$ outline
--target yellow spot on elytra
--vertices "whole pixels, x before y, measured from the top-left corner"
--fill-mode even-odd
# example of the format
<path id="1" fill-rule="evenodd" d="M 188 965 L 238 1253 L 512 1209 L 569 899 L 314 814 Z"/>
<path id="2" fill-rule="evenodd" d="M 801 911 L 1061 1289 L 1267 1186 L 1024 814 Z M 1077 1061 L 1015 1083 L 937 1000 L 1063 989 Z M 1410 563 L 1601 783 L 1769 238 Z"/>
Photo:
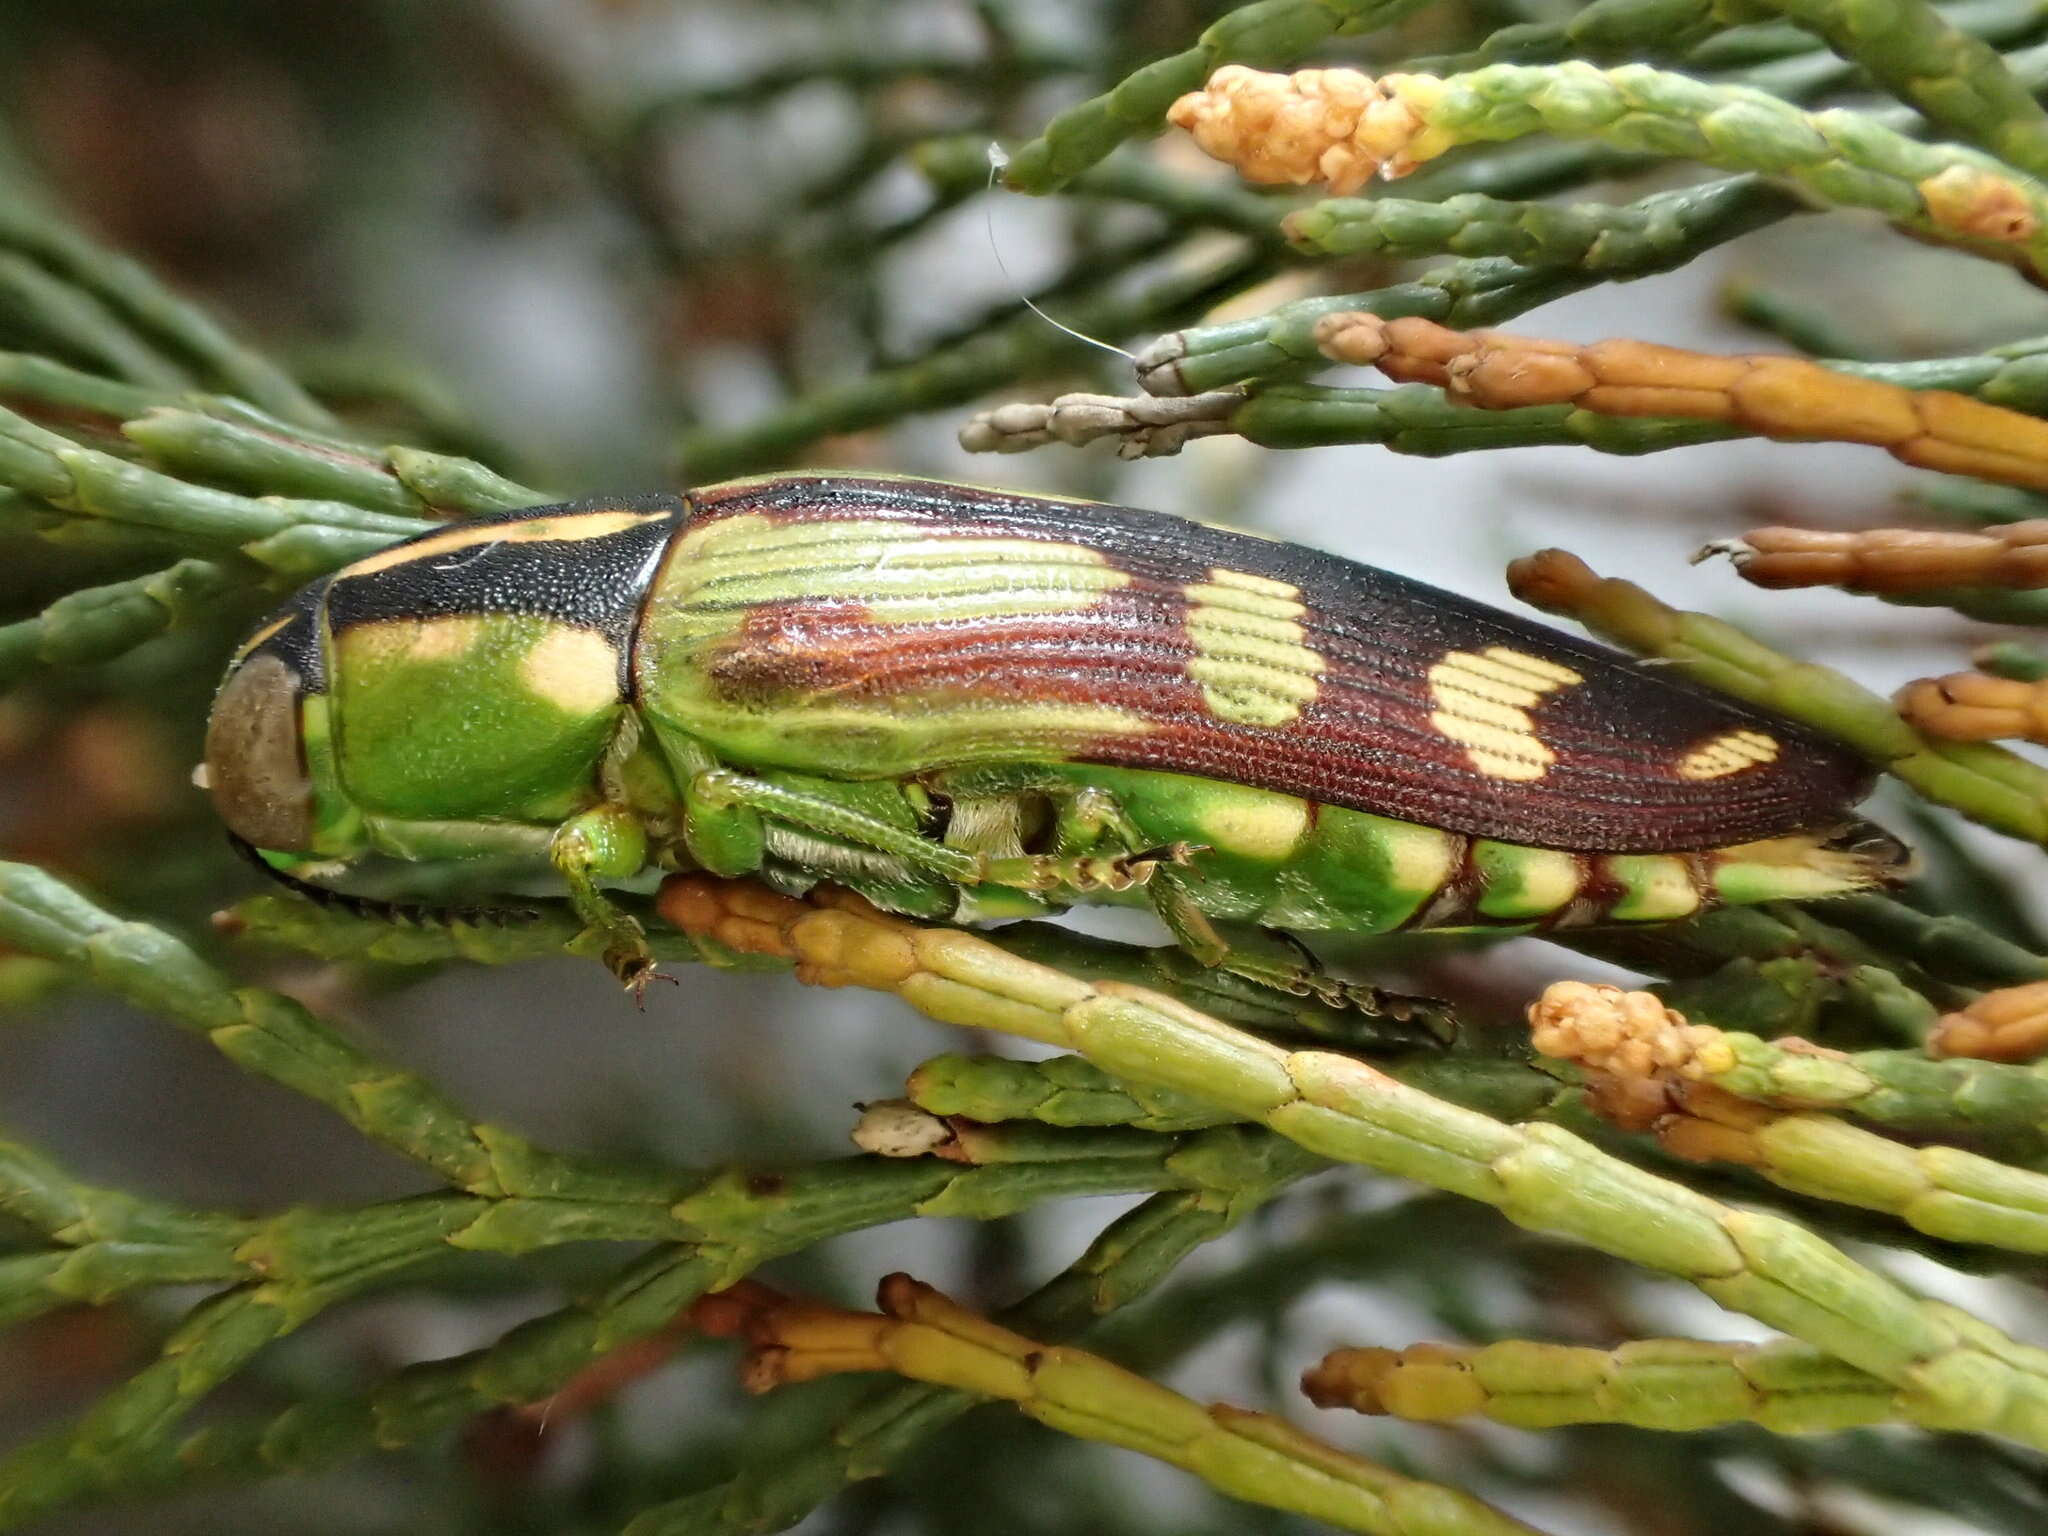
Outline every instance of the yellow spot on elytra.
<path id="1" fill-rule="evenodd" d="M 233 660 L 239 661 L 247 656 L 269 639 L 288 627 L 292 620 L 293 615 L 287 615 L 263 626 L 245 640 L 233 654 Z"/>
<path id="2" fill-rule="evenodd" d="M 1279 862 L 1294 853 L 1309 829 L 1308 804 L 1294 797 L 1242 789 L 1204 806 L 1200 816 L 1201 837 L 1219 851 L 1252 859 Z"/>
<path id="3" fill-rule="evenodd" d="M 390 619 L 353 626 L 342 632 L 341 645 L 349 664 L 374 666 L 443 662 L 465 654 L 483 637 L 487 621 L 483 615 L 461 614 L 428 619 Z"/>
<path id="4" fill-rule="evenodd" d="M 1528 712 L 1552 691 L 1584 681 L 1578 673 L 1559 664 L 1497 645 L 1480 654 L 1452 650 L 1430 669 L 1428 678 L 1434 710 L 1429 719 L 1433 727 L 1465 747 L 1471 764 L 1486 776 L 1527 782 L 1543 778 L 1556 756 L 1539 738 Z"/>
<path id="5" fill-rule="evenodd" d="M 1739 729 L 1717 736 L 1683 756 L 1677 766 L 1678 775 L 1686 780 L 1703 781 L 1725 777 L 1752 767 L 1772 762 L 1779 756 L 1779 743 L 1772 737 L 1757 730 Z"/>
<path id="6" fill-rule="evenodd" d="M 1298 587 L 1284 581 L 1216 566 L 1210 570 L 1210 581 L 1215 587 L 1227 588 L 1269 598 L 1286 607 L 1289 616 L 1299 617 L 1306 611 L 1299 602 L 1300 594 Z"/>
<path id="7" fill-rule="evenodd" d="M 1190 606 L 1184 626 L 1196 653 L 1187 670 L 1201 689 L 1205 705 L 1216 717 L 1238 723 L 1275 727 L 1291 723 L 1316 696 L 1324 663 L 1322 656 L 1302 643 L 1306 633 L 1299 621 L 1307 612 L 1297 588 L 1285 582 L 1224 568 L 1214 568 L 1207 583 L 1190 584 L 1183 589 Z"/>
<path id="8" fill-rule="evenodd" d="M 482 522 L 459 525 L 406 544 L 380 551 L 341 569 L 336 579 L 351 579 L 482 545 L 597 540 L 649 523 L 668 520 L 672 513 L 616 510 L 595 510 L 503 522 Z"/>
<path id="9" fill-rule="evenodd" d="M 536 640 L 519 663 L 519 679 L 529 692 L 570 714 L 590 715 L 617 702 L 619 697 L 618 654 L 606 636 L 590 630 L 558 625 L 551 627 Z"/>

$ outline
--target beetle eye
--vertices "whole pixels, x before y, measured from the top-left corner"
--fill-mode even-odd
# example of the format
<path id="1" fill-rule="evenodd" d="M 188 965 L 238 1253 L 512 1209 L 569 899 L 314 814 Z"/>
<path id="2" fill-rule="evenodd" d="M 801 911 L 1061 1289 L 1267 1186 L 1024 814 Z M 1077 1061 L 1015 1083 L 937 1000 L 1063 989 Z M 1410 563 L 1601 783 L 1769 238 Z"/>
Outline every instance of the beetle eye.
<path id="1" fill-rule="evenodd" d="M 313 837 L 312 789 L 302 753 L 299 724 L 300 677 L 284 660 L 272 653 L 258 653 L 239 666 L 230 676 L 214 702 L 205 743 L 205 777 L 219 815 L 234 833 L 258 848 L 277 851 L 309 851 Z"/>

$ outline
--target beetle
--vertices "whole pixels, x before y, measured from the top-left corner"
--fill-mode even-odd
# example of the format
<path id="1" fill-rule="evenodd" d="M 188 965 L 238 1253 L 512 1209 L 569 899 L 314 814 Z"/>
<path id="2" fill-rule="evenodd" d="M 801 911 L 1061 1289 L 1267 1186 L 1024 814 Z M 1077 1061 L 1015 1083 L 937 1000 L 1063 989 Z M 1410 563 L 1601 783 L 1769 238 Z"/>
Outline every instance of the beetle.
<path id="1" fill-rule="evenodd" d="M 1710 905 L 1829 895 L 1888 881 L 1904 868 L 1900 845 L 1849 814 L 1874 777 L 1854 753 L 1802 726 L 1585 641 L 1362 563 L 1156 512 L 904 478 L 798 473 L 734 481 L 673 496 L 582 501 L 454 522 L 358 560 L 296 593 L 237 652 L 211 710 L 202 775 L 229 830 L 283 871 L 383 854 L 414 862 L 513 854 L 553 868 L 617 977 L 638 992 L 652 973 L 646 937 L 606 890 L 651 868 L 759 875 L 792 892 L 829 878 L 894 911 L 961 922 L 1042 912 L 1086 900 L 1148 901 L 1196 957 L 1293 991 L 1316 985 L 1312 966 L 1235 949 L 1216 924 L 1373 934 L 1404 928 L 1531 929 L 1679 920 Z"/>

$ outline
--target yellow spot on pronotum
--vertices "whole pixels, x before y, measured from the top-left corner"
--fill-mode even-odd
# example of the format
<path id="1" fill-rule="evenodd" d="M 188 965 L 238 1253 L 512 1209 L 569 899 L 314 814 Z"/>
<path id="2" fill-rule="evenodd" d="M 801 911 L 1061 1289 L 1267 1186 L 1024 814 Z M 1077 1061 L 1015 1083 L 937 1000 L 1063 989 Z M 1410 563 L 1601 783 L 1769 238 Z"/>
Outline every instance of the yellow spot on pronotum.
<path id="1" fill-rule="evenodd" d="M 350 579 L 484 545 L 592 540 L 608 537 L 648 523 L 668 520 L 671 513 L 617 510 L 598 510 L 560 514 L 508 522 L 484 522 L 465 524 L 369 556 L 340 570 L 337 579 Z"/>
<path id="2" fill-rule="evenodd" d="M 1757 730 L 1739 729 L 1719 735 L 1685 754 L 1678 762 L 1677 771 L 1681 778 L 1694 781 L 1704 781 L 1725 777 L 1752 767 L 1770 763 L 1779 756 L 1779 743 L 1772 737 Z"/>
<path id="3" fill-rule="evenodd" d="M 487 623 L 482 615 L 452 615 L 429 619 L 393 619 L 360 624 L 343 631 L 340 638 L 344 654 L 351 667 L 444 662 L 466 654 L 483 636 Z"/>
<path id="4" fill-rule="evenodd" d="M 1556 755 L 1539 738 L 1528 712 L 1548 694 L 1583 681 L 1577 672 L 1556 663 L 1497 645 L 1480 654 L 1449 651 L 1427 674 L 1433 706 L 1430 725 L 1466 748 L 1468 758 L 1478 771 L 1490 777 L 1521 781 L 1540 780 L 1547 772 Z"/>
<path id="5" fill-rule="evenodd" d="M 619 698 L 618 655 L 611 641 L 595 631 L 558 625 L 547 630 L 530 648 L 519 664 L 519 679 L 530 693 L 570 714 L 589 715 L 614 704 Z"/>
<path id="6" fill-rule="evenodd" d="M 1206 583 L 1190 584 L 1183 589 L 1190 606 L 1184 625 L 1196 654 L 1187 667 L 1212 715 L 1237 723 L 1274 727 L 1292 723 L 1317 693 L 1324 662 L 1320 654 L 1304 645 L 1306 631 L 1298 621 L 1307 614 L 1297 588 L 1285 582 L 1216 567 Z"/>
<path id="7" fill-rule="evenodd" d="M 428 662 L 450 660 L 467 653 L 477 642 L 486 627 L 486 621 L 480 616 L 462 616 L 421 622 L 406 649 L 406 659 L 418 662 Z"/>

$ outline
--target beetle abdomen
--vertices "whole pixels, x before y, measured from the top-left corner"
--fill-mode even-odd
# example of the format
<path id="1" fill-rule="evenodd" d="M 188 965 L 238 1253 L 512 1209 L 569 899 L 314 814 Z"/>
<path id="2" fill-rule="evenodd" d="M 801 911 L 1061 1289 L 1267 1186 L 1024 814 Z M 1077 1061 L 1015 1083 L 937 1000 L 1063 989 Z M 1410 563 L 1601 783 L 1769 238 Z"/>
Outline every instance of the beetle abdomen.
<path id="1" fill-rule="evenodd" d="M 1585 851 L 1675 851 L 1719 846 L 1840 821 L 1872 777 L 1855 755 L 1803 728 L 1562 633 L 1345 559 L 1149 512 L 908 481 L 797 476 L 701 491 L 654 584 L 635 655 L 635 685 L 646 708 L 737 761 L 848 776 L 898 776 L 975 763 L 1045 759 L 1147 768 L 1225 780 L 1486 838 Z"/>

